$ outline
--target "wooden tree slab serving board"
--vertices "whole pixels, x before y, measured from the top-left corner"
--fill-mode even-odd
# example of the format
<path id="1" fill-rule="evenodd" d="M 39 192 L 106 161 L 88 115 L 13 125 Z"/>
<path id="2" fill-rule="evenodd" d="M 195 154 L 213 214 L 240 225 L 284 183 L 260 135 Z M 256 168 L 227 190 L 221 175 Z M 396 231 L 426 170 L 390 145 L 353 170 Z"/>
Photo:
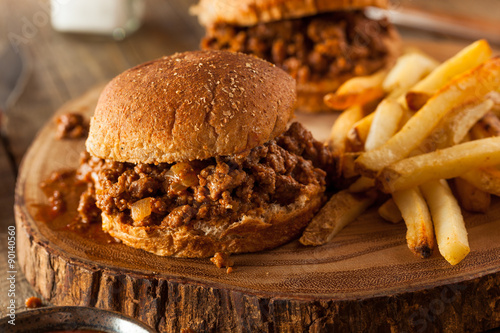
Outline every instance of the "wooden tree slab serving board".
<path id="1" fill-rule="evenodd" d="M 117 243 L 108 243 L 42 222 L 36 217 L 40 204 L 48 201 L 38 185 L 55 170 L 77 168 L 80 153 L 84 148 L 84 140 L 55 140 L 55 122 L 50 122 L 42 129 L 24 159 L 17 185 L 16 202 L 17 241 L 19 262 L 28 280 L 47 301 L 55 305 L 82 305 L 114 310 L 139 319 L 160 331 L 175 332 L 189 328 L 196 331 L 239 332 L 264 332 L 397 331 L 416 332 L 445 331 L 449 332 L 478 331 L 500 326 L 500 200 L 494 200 L 488 214 L 465 214 L 472 252 L 459 265 L 451 266 L 438 253 L 425 260 L 414 257 L 405 244 L 405 224 L 394 225 L 382 221 L 374 210 L 370 210 L 344 229 L 331 243 L 320 247 L 303 247 L 296 241 L 271 251 L 233 256 L 235 264 L 231 275 L 215 266 L 207 259 L 185 259 L 161 257 Z M 325 139 L 336 115 L 299 115 L 297 119 L 309 127 L 318 138 Z M 102 86 L 62 107 L 57 114 L 76 111 L 91 116 Z M 454 53 L 459 48 L 453 45 L 445 49 L 441 44 L 437 57 L 442 59 Z M 421 48 L 437 52 L 425 44 Z"/>

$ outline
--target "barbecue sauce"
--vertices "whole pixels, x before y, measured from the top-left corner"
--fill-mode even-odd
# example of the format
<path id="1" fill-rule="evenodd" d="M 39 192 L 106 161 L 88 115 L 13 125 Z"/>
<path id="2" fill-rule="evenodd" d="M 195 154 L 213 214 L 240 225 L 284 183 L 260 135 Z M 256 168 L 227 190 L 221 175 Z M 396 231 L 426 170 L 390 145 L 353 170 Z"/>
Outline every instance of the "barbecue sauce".
<path id="1" fill-rule="evenodd" d="M 80 197 L 87 189 L 87 184 L 77 179 L 75 170 L 66 170 L 62 171 L 55 171 L 44 181 L 39 185 L 48 200 L 48 204 L 33 204 L 36 209 L 35 219 L 44 222 L 53 230 L 71 232 L 78 234 L 84 238 L 93 240 L 99 243 L 104 244 L 120 243 L 120 241 L 106 233 L 102 229 L 102 222 L 99 214 L 94 219 L 83 219 L 81 215 L 78 211 Z"/>

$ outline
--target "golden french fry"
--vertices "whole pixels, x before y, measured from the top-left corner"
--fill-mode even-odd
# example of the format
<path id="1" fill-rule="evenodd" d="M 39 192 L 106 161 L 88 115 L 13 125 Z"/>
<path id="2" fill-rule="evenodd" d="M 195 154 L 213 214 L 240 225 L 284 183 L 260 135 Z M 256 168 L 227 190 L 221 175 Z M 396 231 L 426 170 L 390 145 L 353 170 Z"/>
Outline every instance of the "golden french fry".
<path id="1" fill-rule="evenodd" d="M 358 105 L 349 108 L 342 112 L 335 121 L 332 127 L 328 141 L 329 146 L 331 147 L 333 151 L 345 151 L 347 134 L 354 124 L 358 121 L 364 116 L 362 107 Z"/>
<path id="2" fill-rule="evenodd" d="M 407 227 L 407 231 L 406 238 L 408 247 L 414 254 L 423 258 L 427 258 L 431 256 L 434 245 L 434 233 L 431 218 L 427 204 L 423 197 L 421 192 L 418 187 L 399 191 L 393 193 L 392 197 L 398 208 L 399 209 Z"/>
<path id="3" fill-rule="evenodd" d="M 492 51 L 486 40 L 479 40 L 471 44 L 437 67 L 432 72 L 410 89 L 409 93 L 418 92 L 429 94 L 433 94 L 447 84 L 452 78 L 469 70 L 477 66 L 490 58 Z M 414 99 L 412 106 L 411 104 L 406 105 L 414 111 L 419 110 L 423 105 L 416 104 Z"/>
<path id="4" fill-rule="evenodd" d="M 494 105 L 492 109 L 492 112 L 498 117 L 500 117 L 500 93 L 494 92 L 492 92 L 487 95 L 487 98 L 491 99 L 494 103 Z"/>
<path id="5" fill-rule="evenodd" d="M 422 192 L 431 212 L 438 248 L 441 254 L 450 264 L 455 265 L 465 258 L 470 251 L 467 234 L 464 221 L 461 210 L 448 185 L 445 180 L 435 180 L 425 183 L 420 186 Z"/>
<path id="6" fill-rule="evenodd" d="M 361 138 L 360 134 L 354 126 L 348 133 L 346 139 L 347 140 L 346 144 L 347 148 L 346 149 L 351 152 L 360 152 L 364 150 L 364 143 Z"/>
<path id="7" fill-rule="evenodd" d="M 359 157 L 361 153 L 359 152 L 347 152 L 343 154 L 341 175 L 342 174 L 344 178 L 351 178 L 359 175 L 359 174 L 355 169 L 355 160 Z"/>
<path id="8" fill-rule="evenodd" d="M 404 94 L 410 88 L 427 75 L 439 65 L 437 61 L 422 53 L 418 52 L 411 52 L 403 55 L 398 58 L 394 66 L 389 71 L 382 84 L 383 89 L 389 94 L 389 97 L 395 99 Z"/>
<path id="9" fill-rule="evenodd" d="M 468 172 L 461 174 L 460 177 L 478 189 L 491 194 L 498 196 L 500 196 L 500 170 L 491 166 L 490 168 L 484 168 L 472 170 Z"/>
<path id="10" fill-rule="evenodd" d="M 395 202 L 393 198 L 390 198 L 379 207 L 378 210 L 379 215 L 385 220 L 387 221 L 395 224 L 400 222 L 403 221 L 403 218 L 400 211 Z"/>
<path id="11" fill-rule="evenodd" d="M 468 171 L 482 167 L 494 166 L 500 164 L 500 137 L 493 137 L 466 142 L 447 148 L 428 153 L 407 158 L 392 164 L 384 168 L 377 179 L 382 190 L 387 193 L 391 193 L 399 190 L 411 188 L 422 184 L 428 181 L 443 178 L 447 179 L 456 177 L 464 174 Z M 357 162 L 362 155 L 355 161 Z"/>
<path id="12" fill-rule="evenodd" d="M 340 175 L 343 165 L 343 156 L 346 151 L 347 135 L 351 127 L 364 116 L 364 113 L 362 107 L 358 105 L 355 105 L 342 112 L 338 117 L 334 123 L 331 130 L 329 139 L 328 140 L 328 144 L 332 150 L 337 159 L 337 175 Z"/>
<path id="13" fill-rule="evenodd" d="M 490 135 L 491 136 L 500 136 L 500 120 L 497 115 L 492 112 L 489 112 L 478 122 L 483 125 Z"/>
<path id="14" fill-rule="evenodd" d="M 347 225 L 356 219 L 360 215 L 370 206 L 374 203 L 377 197 L 377 192 L 372 190 L 364 193 L 352 193 L 346 190 L 342 190 L 333 195 L 309 224 L 304 231 L 299 241 L 304 245 L 314 245 L 312 246 L 322 245 L 331 241 L 335 235 Z"/>
<path id="15" fill-rule="evenodd" d="M 371 124 L 365 144 L 365 150 L 368 151 L 377 148 L 389 140 L 399 129 L 399 125 L 404 113 L 403 109 L 399 103 L 390 99 L 384 99 L 379 105 L 374 112 L 374 117 Z"/>
<path id="16" fill-rule="evenodd" d="M 475 124 L 471 130 L 471 134 L 473 139 L 479 139 L 494 136 L 500 136 L 500 119 L 492 112 L 488 112 Z M 493 101 L 488 100 L 493 105 Z"/>
<path id="17" fill-rule="evenodd" d="M 477 104 L 473 103 L 468 104 L 464 107 L 455 112 L 451 112 L 451 116 L 446 115 L 447 126 L 449 141 L 436 148 L 442 148 L 460 143 L 465 137 L 474 124 L 486 115 L 492 107 L 494 103 L 488 99 Z"/>
<path id="18" fill-rule="evenodd" d="M 382 69 L 369 76 L 362 76 L 354 77 L 346 81 L 338 88 L 336 92 L 328 93 L 324 98 L 324 103 L 330 108 L 338 110 L 343 110 L 354 105 L 363 105 L 369 102 L 377 99 L 385 95 L 385 93 L 382 87 L 382 83 L 387 73 L 387 69 Z"/>
<path id="19" fill-rule="evenodd" d="M 425 105 L 429 99 L 433 96 L 433 94 L 424 92 L 410 91 L 405 94 L 405 102 L 403 103 L 401 104 L 405 105 L 405 103 L 408 109 L 413 111 L 417 111 Z"/>
<path id="20" fill-rule="evenodd" d="M 348 190 L 353 193 L 365 192 L 375 187 L 375 179 L 361 176 L 363 177 L 360 177 L 353 183 L 349 186 Z"/>
<path id="21" fill-rule="evenodd" d="M 454 79 L 436 94 L 412 117 L 407 121 L 403 128 L 379 148 L 363 153 L 356 161 L 356 165 L 361 174 L 373 177 L 386 166 L 404 158 L 412 151 L 419 146 L 424 139 L 428 136 L 439 122 L 449 111 L 458 105 L 462 105 L 474 98 L 480 100 L 491 91 L 500 91 L 500 58 L 498 57 L 486 61 L 472 70 Z"/>
<path id="22" fill-rule="evenodd" d="M 364 149 L 365 142 L 367 137 L 370 130 L 370 127 L 374 117 L 374 113 L 372 112 L 355 123 L 349 131 L 347 136 L 351 147 L 356 151 L 360 151 Z"/>
<path id="23" fill-rule="evenodd" d="M 421 144 L 418 149 L 420 153 L 425 153 L 444 148 L 457 144 L 463 141 L 470 129 L 486 114 L 491 110 L 493 103 L 491 100 L 487 99 L 481 102 L 466 103 L 466 104 L 456 107 L 447 114 L 446 114 L 433 131 Z"/>
<path id="24" fill-rule="evenodd" d="M 490 206 L 491 200 L 491 194 L 479 189 L 465 180 L 459 177 L 453 179 L 454 181 L 455 193 L 457 194 L 457 198 L 460 203 L 460 206 L 466 210 L 472 212 L 486 213 Z"/>
<path id="25" fill-rule="evenodd" d="M 500 104 L 494 104 L 494 105 L 491 111 L 498 117 L 500 117 Z"/>

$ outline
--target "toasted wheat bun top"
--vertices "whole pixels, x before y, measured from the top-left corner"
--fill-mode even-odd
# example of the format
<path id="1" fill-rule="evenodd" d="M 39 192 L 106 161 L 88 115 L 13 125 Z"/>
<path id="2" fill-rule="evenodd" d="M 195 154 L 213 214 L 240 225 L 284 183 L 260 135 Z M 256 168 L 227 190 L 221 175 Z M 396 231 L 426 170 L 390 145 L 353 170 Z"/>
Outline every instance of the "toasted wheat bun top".
<path id="1" fill-rule="evenodd" d="M 283 132 L 292 116 L 296 99 L 295 80 L 282 70 L 267 62 L 252 56 L 224 51 L 196 51 L 175 54 L 145 63 L 128 70 L 114 78 L 104 89 L 99 99 L 91 124 L 86 146 L 89 153 L 100 158 L 133 163 L 169 163 L 242 153 L 275 138 Z"/>
<path id="2" fill-rule="evenodd" d="M 236 1 L 232 0 L 201 0 L 194 6 L 190 10 L 192 14 L 197 16 L 201 25 L 208 27 L 218 23 L 226 23 L 241 26 L 250 26 L 259 23 L 267 22 L 313 15 L 318 13 L 339 10 L 350 10 L 357 9 L 369 6 L 384 8 L 388 7 L 388 0 L 240 0 Z"/>

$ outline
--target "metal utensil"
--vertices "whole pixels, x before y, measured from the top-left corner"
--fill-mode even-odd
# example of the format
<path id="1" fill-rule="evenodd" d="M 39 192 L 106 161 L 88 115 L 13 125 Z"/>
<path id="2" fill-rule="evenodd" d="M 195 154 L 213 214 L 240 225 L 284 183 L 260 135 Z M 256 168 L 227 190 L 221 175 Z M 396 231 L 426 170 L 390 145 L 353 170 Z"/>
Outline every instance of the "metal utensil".
<path id="1" fill-rule="evenodd" d="M 468 16 L 460 16 L 438 12 L 430 12 L 415 6 L 403 6 L 387 10 L 376 8 L 369 8 L 367 12 L 368 16 L 374 18 L 387 17 L 394 25 L 405 27 L 412 28 L 424 31 L 438 33 L 463 39 L 473 40 L 482 39 L 487 39 L 489 43 L 500 45 L 500 20 L 493 20 L 486 18 L 476 18 Z"/>
<path id="2" fill-rule="evenodd" d="M 12 45 L 8 43 L 0 55 L 0 136 L 1 142 L 7 154 L 8 159 L 14 175 L 17 175 L 17 166 L 10 142 L 7 133 L 8 120 L 7 113 L 10 108 L 17 100 L 26 85 L 29 71 L 27 64 L 26 55 L 22 49 L 14 49 Z"/>

